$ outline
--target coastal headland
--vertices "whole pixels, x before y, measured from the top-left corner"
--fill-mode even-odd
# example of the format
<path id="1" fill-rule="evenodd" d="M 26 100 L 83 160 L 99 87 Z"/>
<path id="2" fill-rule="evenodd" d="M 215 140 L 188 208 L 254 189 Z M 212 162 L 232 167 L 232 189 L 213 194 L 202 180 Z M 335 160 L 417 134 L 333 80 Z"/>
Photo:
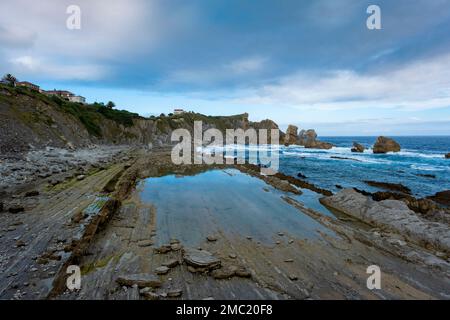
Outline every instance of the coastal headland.
<path id="1" fill-rule="evenodd" d="M 1 119 L 1 147 L 0 292 L 1 299 L 358 299 L 450 299 L 450 213 L 445 201 L 446 193 L 427 198 L 416 198 L 405 186 L 384 184 L 379 181 L 366 181 L 384 190 L 375 193 L 348 188 L 335 192 L 319 187 L 300 175 L 294 176 L 279 172 L 272 175 L 262 175 L 260 166 L 252 163 L 177 165 L 171 159 L 170 134 L 177 128 L 193 129 L 193 122 L 197 120 L 220 130 L 241 128 L 278 129 L 274 121 L 250 122 L 247 114 L 228 117 L 212 117 L 191 113 L 147 119 L 116 110 L 105 112 L 102 107 L 50 100 L 34 92 L 1 87 L 0 93 Z M 314 131 L 297 132 L 292 126 L 277 143 L 327 150 L 334 146 L 318 140 Z M 368 287 L 369 267 L 376 265 L 381 269 L 381 288 L 372 289 Z M 80 287 L 74 290 L 68 287 L 69 266 L 79 266 L 81 274 Z"/>

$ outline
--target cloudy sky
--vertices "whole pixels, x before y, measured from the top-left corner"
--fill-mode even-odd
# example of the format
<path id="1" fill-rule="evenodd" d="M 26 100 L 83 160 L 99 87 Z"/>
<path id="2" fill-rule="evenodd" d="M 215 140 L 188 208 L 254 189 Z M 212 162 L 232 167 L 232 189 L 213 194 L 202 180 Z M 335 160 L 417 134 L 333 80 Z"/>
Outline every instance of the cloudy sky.
<path id="1" fill-rule="evenodd" d="M 87 97 L 90 102 L 114 100 L 118 107 L 146 115 L 172 112 L 174 106 L 214 115 L 224 115 L 248 112 L 251 120 L 273 119 L 283 128 L 292 123 L 302 128 L 316 128 L 320 135 L 409 135 L 450 134 L 450 0 L 309 0 L 163 0 L 159 1 L 139 0 L 16 0 L 0 2 L 0 73 L 12 73 L 20 79 L 35 82 L 45 89 L 67 89 Z M 377 4 L 381 8 L 382 30 L 367 30 L 367 6 Z M 71 30 L 66 27 L 68 5 L 78 5 L 81 10 L 81 30 Z"/>

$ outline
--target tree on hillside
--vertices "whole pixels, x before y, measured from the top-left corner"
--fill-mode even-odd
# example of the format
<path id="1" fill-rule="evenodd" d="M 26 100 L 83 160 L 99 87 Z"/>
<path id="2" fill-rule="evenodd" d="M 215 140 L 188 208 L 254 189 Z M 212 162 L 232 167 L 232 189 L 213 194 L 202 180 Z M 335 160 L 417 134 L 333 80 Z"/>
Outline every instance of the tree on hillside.
<path id="1" fill-rule="evenodd" d="M 18 80 L 17 79 L 17 78 L 10 74 L 7 74 L 3 76 L 2 81 L 3 82 L 4 82 L 10 86 L 14 87 L 16 84 Z"/>
<path id="2" fill-rule="evenodd" d="M 112 109 L 115 107 L 115 103 L 111 101 L 109 101 L 106 105 L 107 108 Z"/>

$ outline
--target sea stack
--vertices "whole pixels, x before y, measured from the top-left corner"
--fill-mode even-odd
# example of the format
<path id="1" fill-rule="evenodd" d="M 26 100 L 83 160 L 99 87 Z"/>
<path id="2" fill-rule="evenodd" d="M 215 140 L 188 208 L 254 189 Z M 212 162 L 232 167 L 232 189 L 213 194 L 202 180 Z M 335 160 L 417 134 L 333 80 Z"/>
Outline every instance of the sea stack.
<path id="1" fill-rule="evenodd" d="M 302 145 L 306 148 L 319 149 L 331 149 L 334 145 L 330 143 L 317 140 L 317 134 L 314 129 L 311 129 L 307 130 L 303 130 L 299 132 L 297 144 Z"/>
<path id="2" fill-rule="evenodd" d="M 297 137 L 298 127 L 294 125 L 289 125 L 287 129 L 286 133 L 284 137 L 284 143 L 285 145 L 289 145 L 296 144 L 297 140 Z"/>
<path id="3" fill-rule="evenodd" d="M 373 153 L 378 154 L 383 154 L 389 152 L 399 152 L 401 149 L 400 145 L 397 142 L 390 138 L 382 136 L 379 136 L 376 141 L 373 147 Z"/>
<path id="4" fill-rule="evenodd" d="M 365 148 L 364 146 L 356 142 L 353 142 L 353 149 L 352 147 L 351 152 L 355 152 L 362 153 L 364 152 Z"/>

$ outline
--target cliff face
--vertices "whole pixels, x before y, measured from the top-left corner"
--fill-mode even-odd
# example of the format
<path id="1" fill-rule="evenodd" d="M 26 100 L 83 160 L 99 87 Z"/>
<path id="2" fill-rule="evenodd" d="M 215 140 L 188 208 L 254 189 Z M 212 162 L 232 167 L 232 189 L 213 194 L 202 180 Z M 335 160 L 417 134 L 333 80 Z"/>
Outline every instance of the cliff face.
<path id="1" fill-rule="evenodd" d="M 23 89 L 0 86 L 0 150 L 1 154 L 25 151 L 33 147 L 40 148 L 47 146 L 62 147 L 84 147 L 94 144 L 104 144 L 159 145 L 169 144 L 172 132 L 178 128 L 184 128 L 193 133 L 194 121 L 203 121 L 203 129 L 216 128 L 223 132 L 227 129 L 247 128 L 264 129 L 273 129 L 279 127 L 272 121 L 250 122 L 247 114 L 231 116 L 216 117 L 193 113 L 186 113 L 178 115 L 149 118 L 144 118 L 128 112 L 108 109 L 99 105 L 91 105 L 85 106 L 49 98 L 39 93 Z"/>

